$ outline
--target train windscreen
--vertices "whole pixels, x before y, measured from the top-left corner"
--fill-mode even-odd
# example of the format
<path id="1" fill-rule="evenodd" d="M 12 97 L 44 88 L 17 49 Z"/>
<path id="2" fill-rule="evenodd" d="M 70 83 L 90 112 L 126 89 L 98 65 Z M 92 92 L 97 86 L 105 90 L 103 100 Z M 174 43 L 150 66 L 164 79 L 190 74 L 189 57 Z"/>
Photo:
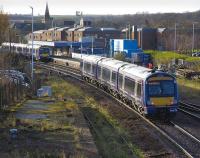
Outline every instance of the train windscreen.
<path id="1" fill-rule="evenodd" d="M 154 97 L 156 96 L 161 97 L 165 97 L 174 96 L 175 92 L 175 84 L 173 80 L 163 80 L 159 81 L 159 80 L 157 81 L 152 81 L 148 82 L 148 91 L 149 97 Z"/>

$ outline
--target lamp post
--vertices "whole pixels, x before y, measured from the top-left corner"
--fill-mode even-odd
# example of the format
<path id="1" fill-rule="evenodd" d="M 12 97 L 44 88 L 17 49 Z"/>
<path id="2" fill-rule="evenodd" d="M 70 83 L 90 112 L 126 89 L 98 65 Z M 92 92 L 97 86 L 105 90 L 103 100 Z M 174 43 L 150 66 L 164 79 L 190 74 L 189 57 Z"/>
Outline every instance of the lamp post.
<path id="1" fill-rule="evenodd" d="M 141 29 L 141 49 L 143 49 L 143 26 Z"/>
<path id="2" fill-rule="evenodd" d="M 194 51 L 194 47 L 195 39 L 195 24 L 199 23 L 197 22 L 193 22 L 192 29 L 192 53 Z"/>
<path id="3" fill-rule="evenodd" d="M 126 39 L 128 39 L 128 28 L 127 24 L 125 29 L 126 35 Z"/>
<path id="4" fill-rule="evenodd" d="M 81 59 L 82 57 L 82 50 L 83 48 L 82 43 L 82 39 L 81 42 Z"/>
<path id="5" fill-rule="evenodd" d="M 195 24 L 193 22 L 193 29 L 192 42 L 192 53 L 194 50 L 194 26 Z"/>
<path id="6" fill-rule="evenodd" d="M 174 44 L 174 51 L 176 51 L 176 30 L 177 24 L 175 22 L 175 31 Z"/>
<path id="7" fill-rule="evenodd" d="M 92 35 L 92 56 L 93 54 L 93 46 L 94 48 L 93 44 L 94 40 Z"/>
<path id="8" fill-rule="evenodd" d="M 31 5 L 30 7 L 32 11 L 32 53 L 31 51 L 32 55 L 32 59 L 31 72 L 32 82 L 33 80 L 33 70 L 34 66 L 33 59 L 33 39 L 34 41 L 33 36 L 34 36 L 33 31 L 33 7 Z"/>

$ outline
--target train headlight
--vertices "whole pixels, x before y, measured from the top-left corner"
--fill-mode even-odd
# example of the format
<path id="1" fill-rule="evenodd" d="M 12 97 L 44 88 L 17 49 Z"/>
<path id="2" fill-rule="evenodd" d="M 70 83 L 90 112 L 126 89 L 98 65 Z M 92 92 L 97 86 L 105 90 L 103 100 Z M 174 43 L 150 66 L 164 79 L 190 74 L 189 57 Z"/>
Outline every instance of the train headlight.
<path id="1" fill-rule="evenodd" d="M 154 105 L 154 102 L 149 100 L 148 102 L 147 100 L 147 104 L 150 105 Z"/>
<path id="2" fill-rule="evenodd" d="M 170 103 L 173 104 L 177 104 L 178 103 L 176 99 L 172 99 L 174 100 Z"/>

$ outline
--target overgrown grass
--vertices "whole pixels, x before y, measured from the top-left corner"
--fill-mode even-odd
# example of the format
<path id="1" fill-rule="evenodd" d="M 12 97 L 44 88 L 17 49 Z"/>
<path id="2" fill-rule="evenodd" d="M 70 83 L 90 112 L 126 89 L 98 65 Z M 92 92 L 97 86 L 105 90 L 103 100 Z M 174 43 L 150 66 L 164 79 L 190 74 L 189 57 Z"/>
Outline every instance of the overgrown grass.
<path id="1" fill-rule="evenodd" d="M 126 138 L 130 138 L 130 137 L 127 131 L 122 127 L 121 126 L 118 121 L 111 116 L 107 109 L 106 109 L 97 103 L 94 99 L 95 98 L 87 97 L 85 99 L 86 105 L 90 106 L 91 108 L 95 109 L 100 113 L 96 113 L 95 120 L 101 127 L 98 128 L 102 130 L 101 135 L 95 139 L 97 139 L 97 145 L 98 143 L 100 147 L 105 153 L 106 157 L 114 157 L 119 158 L 123 157 L 124 158 L 129 157 L 126 152 L 125 153 L 122 149 L 122 147 L 119 148 L 119 142 L 115 142 L 118 140 L 114 140 L 110 139 L 107 143 L 104 137 L 109 137 L 113 138 L 112 137 L 115 132 L 116 132 L 118 136 L 121 136 Z M 144 157 L 144 156 L 141 150 L 133 144 L 127 139 L 128 143 L 128 148 L 130 148 L 134 154 L 138 157 Z M 113 126 L 116 131 L 110 130 L 113 128 L 107 128 L 105 125 L 105 123 L 102 123 L 102 118 L 104 118 Z M 102 134 L 105 136 L 103 137 L 101 136 Z"/>
<path id="2" fill-rule="evenodd" d="M 149 50 L 145 50 L 145 53 L 150 54 L 155 62 L 158 64 L 164 64 L 168 63 L 173 59 L 184 59 L 185 61 L 192 62 L 197 62 L 199 61 L 200 63 L 200 58 L 196 57 L 193 57 L 182 54 L 179 54 L 173 51 L 161 51 Z"/>
<path id="3" fill-rule="evenodd" d="M 179 85 L 179 89 L 180 99 L 185 100 L 187 100 L 189 102 L 193 102 L 197 104 L 199 104 L 200 99 L 199 95 L 200 97 L 200 80 L 191 80 L 180 78 L 177 79 Z"/>
<path id="4" fill-rule="evenodd" d="M 53 94 L 56 98 L 61 98 L 61 99 L 66 97 L 67 96 L 73 98 L 77 98 L 79 96 L 83 96 L 83 92 L 82 91 L 79 87 L 75 86 L 72 85 L 68 83 L 62 79 L 55 77 L 50 77 L 49 81 L 45 84 L 50 85 L 51 85 Z"/>
<path id="5" fill-rule="evenodd" d="M 192 80 L 180 78 L 176 79 L 178 80 L 179 85 L 183 85 L 189 88 L 196 89 L 194 90 L 199 90 L 200 92 L 200 80 Z"/>
<path id="6" fill-rule="evenodd" d="M 184 60 L 188 58 L 188 56 L 181 54 L 175 53 L 177 52 L 169 51 L 158 51 L 150 50 L 146 50 L 145 53 L 150 54 L 152 57 L 155 63 L 160 64 L 165 64 L 169 63 L 172 59 L 184 59 Z"/>

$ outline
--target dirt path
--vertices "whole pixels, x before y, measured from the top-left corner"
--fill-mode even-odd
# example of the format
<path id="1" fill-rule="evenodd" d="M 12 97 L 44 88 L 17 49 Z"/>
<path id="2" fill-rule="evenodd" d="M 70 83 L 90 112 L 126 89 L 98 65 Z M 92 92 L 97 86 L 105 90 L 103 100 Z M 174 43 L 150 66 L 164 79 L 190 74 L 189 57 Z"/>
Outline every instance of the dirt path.
<path id="1" fill-rule="evenodd" d="M 9 112 L 5 118 L 1 120 L 0 131 L 1 132 L 0 139 L 0 158 L 6 158 L 37 157 L 67 157 L 89 157 L 93 158 L 98 157 L 98 152 L 95 145 L 91 134 L 83 116 L 80 111 L 77 104 L 73 100 L 61 101 L 55 101 L 50 98 L 44 98 L 46 99 L 34 100 L 29 100 L 23 105 L 14 112 Z M 13 128 L 18 130 L 16 137 L 10 134 L 9 130 Z"/>

